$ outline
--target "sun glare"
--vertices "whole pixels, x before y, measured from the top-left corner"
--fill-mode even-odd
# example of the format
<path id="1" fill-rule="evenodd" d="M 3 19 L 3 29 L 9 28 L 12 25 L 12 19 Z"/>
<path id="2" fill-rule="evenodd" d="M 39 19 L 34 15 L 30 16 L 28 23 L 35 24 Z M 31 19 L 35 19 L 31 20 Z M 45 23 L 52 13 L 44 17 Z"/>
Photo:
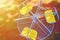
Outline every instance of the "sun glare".
<path id="1" fill-rule="evenodd" d="M 12 4 L 13 2 L 13 0 L 0 0 L 0 8 L 8 6 Z"/>

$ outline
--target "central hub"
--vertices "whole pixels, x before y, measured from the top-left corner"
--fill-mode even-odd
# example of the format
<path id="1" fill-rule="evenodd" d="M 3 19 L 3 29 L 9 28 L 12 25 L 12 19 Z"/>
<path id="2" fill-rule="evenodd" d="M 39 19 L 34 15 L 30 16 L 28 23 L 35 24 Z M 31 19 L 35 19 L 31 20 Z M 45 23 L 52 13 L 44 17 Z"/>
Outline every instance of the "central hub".
<path id="1" fill-rule="evenodd" d="M 33 22 L 36 23 L 37 15 L 38 14 L 34 14 L 33 17 Z"/>
<path id="2" fill-rule="evenodd" d="M 35 14 L 34 13 L 33 18 L 37 18 L 37 14 Z"/>

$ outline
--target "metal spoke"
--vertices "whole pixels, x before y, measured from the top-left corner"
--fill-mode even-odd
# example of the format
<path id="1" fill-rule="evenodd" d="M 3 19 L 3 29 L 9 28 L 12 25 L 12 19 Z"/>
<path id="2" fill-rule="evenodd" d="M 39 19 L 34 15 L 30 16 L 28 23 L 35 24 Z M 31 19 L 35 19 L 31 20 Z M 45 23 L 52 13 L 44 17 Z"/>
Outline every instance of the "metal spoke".
<path id="1" fill-rule="evenodd" d="M 42 2 L 42 0 L 40 0 L 40 2 L 37 8 L 36 12 L 37 14 L 40 9 Z"/>
<path id="2" fill-rule="evenodd" d="M 50 30 L 46 27 L 48 26 L 44 25 L 42 21 L 37 18 L 38 21 L 42 24 L 44 28 L 46 28 L 49 33 L 50 33 Z"/>
<path id="3" fill-rule="evenodd" d="M 19 18 L 15 19 L 18 20 L 22 20 L 30 18 L 32 18 L 32 16 L 29 17 Z"/>
<path id="4" fill-rule="evenodd" d="M 41 30 L 45 33 L 46 33 L 43 29 L 39 24 L 40 23 L 36 23 Z"/>
<path id="5" fill-rule="evenodd" d="M 31 22 L 25 22 L 23 23 L 19 23 L 22 24 L 26 24 Z"/>
<path id="6" fill-rule="evenodd" d="M 31 25 L 28 31 L 27 36 L 27 38 L 30 31 L 31 28 L 32 30 L 34 23 L 34 21 L 32 21 Z"/>

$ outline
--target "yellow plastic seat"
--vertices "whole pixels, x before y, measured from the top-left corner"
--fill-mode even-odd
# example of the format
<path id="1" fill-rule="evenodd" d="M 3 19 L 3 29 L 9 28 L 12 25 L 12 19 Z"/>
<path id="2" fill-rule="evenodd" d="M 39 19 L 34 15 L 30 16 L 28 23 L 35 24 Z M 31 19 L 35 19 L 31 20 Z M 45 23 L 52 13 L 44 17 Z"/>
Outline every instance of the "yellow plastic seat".
<path id="1" fill-rule="evenodd" d="M 47 22 L 50 23 L 55 23 L 56 21 L 56 20 L 52 11 L 53 10 L 49 10 L 45 11 L 45 17 Z"/>
<path id="2" fill-rule="evenodd" d="M 28 33 L 28 39 L 29 38 L 33 40 L 36 40 L 37 35 L 37 31 L 36 31 L 32 29 L 30 29 L 30 32 L 28 27 L 25 27 L 22 32 L 21 35 L 26 37 Z M 29 31 L 29 35 L 28 32 L 28 30 Z"/>
<path id="3" fill-rule="evenodd" d="M 29 4 L 27 4 L 27 5 L 21 8 L 20 11 L 22 15 L 26 15 L 34 8 Z"/>

